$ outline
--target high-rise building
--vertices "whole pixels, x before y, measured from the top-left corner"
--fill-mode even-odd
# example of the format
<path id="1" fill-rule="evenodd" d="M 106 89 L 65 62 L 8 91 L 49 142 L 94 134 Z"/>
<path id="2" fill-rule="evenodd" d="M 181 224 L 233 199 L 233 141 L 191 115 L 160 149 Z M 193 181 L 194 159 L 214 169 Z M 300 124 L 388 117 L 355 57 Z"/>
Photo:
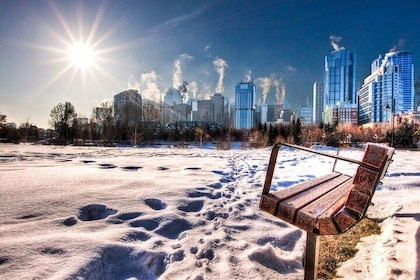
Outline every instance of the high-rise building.
<path id="1" fill-rule="evenodd" d="M 415 90 L 414 107 L 414 111 L 420 112 L 420 79 L 419 77 L 415 83 Z"/>
<path id="2" fill-rule="evenodd" d="M 219 93 L 215 93 L 211 98 L 211 99 L 213 103 L 213 121 L 220 125 L 225 125 L 225 110 L 224 99 L 223 95 Z"/>
<path id="3" fill-rule="evenodd" d="M 132 89 L 127 90 L 114 95 L 114 116 L 116 121 L 129 126 L 132 126 L 140 124 L 142 115 L 141 111 L 142 107 L 142 101 L 141 96 L 138 92 L 138 90 Z"/>
<path id="4" fill-rule="evenodd" d="M 411 51 L 398 51 L 394 52 L 390 52 L 385 55 L 385 57 L 378 57 L 378 63 L 380 66 L 388 64 L 392 64 L 396 66 L 402 82 L 402 111 L 405 112 L 414 111 L 414 93 L 415 95 L 414 86 L 414 66 Z"/>
<path id="5" fill-rule="evenodd" d="M 214 120 L 213 113 L 214 109 L 213 108 L 213 104 L 212 100 L 198 100 L 197 104 L 198 106 L 197 115 L 195 121 L 212 121 Z"/>
<path id="6" fill-rule="evenodd" d="M 268 107 L 266 103 L 264 101 L 261 105 L 261 116 L 260 123 L 263 124 L 267 123 L 268 115 Z"/>
<path id="7" fill-rule="evenodd" d="M 351 107 L 357 110 L 357 98 L 356 91 L 357 82 L 356 84 L 357 68 L 357 55 L 343 48 L 334 51 L 325 57 L 324 88 L 324 104 L 323 109 L 325 113 L 327 106 L 333 107 L 337 105 L 337 109 L 343 108 L 347 111 Z M 338 122 L 345 122 L 345 119 L 338 118 Z M 324 123 L 328 123 L 325 119 Z M 341 113 L 337 112 L 340 116 Z M 338 104 L 342 104 L 339 107 Z"/>
<path id="8" fill-rule="evenodd" d="M 358 93 L 359 99 L 359 124 L 388 122 L 392 114 L 398 112 L 402 112 L 404 107 L 403 97 L 404 89 L 404 83 L 402 77 L 401 68 L 395 64 L 393 59 L 384 58 L 380 57 L 372 62 L 371 73 L 368 77 L 364 79 L 364 82 Z"/>
<path id="9" fill-rule="evenodd" d="M 313 123 L 318 124 L 322 123 L 322 113 L 324 109 L 323 107 L 324 99 L 324 84 L 320 82 L 315 82 L 313 85 Z"/>
<path id="10" fill-rule="evenodd" d="M 238 129 L 247 129 L 245 130 L 252 129 L 255 125 L 255 109 L 256 87 L 253 82 L 239 82 L 235 87 L 235 128 Z"/>
<path id="11" fill-rule="evenodd" d="M 301 123 L 309 124 L 312 123 L 312 108 L 308 106 L 302 106 L 299 108 L 299 112 L 298 116 L 300 119 Z"/>

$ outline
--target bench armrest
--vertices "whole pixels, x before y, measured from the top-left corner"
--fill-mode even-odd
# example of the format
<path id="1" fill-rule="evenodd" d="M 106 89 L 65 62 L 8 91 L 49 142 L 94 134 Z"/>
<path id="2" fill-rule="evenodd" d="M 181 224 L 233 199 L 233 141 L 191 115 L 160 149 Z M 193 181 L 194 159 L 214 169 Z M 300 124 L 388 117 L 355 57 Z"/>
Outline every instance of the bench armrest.
<path id="1" fill-rule="evenodd" d="M 270 190 L 273 175 L 275 166 L 277 160 L 278 152 L 281 146 L 286 146 L 291 148 L 308 152 L 328 157 L 343 161 L 350 162 L 374 171 L 380 171 L 380 169 L 372 166 L 362 161 L 334 154 L 331 154 L 320 151 L 315 150 L 302 146 L 285 143 L 278 143 L 273 146 L 271 154 L 265 182 L 263 190 L 263 194 L 267 194 Z"/>

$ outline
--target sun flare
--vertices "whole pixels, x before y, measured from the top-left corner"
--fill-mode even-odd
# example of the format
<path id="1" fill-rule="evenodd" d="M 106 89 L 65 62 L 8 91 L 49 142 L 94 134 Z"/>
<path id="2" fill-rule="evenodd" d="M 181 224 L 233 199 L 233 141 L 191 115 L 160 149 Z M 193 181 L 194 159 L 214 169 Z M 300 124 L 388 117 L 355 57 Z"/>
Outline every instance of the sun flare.
<path id="1" fill-rule="evenodd" d="M 95 52 L 92 48 L 91 46 L 85 44 L 77 43 L 76 43 L 69 48 L 69 59 L 71 62 L 73 66 L 80 68 L 91 68 L 95 63 Z"/>

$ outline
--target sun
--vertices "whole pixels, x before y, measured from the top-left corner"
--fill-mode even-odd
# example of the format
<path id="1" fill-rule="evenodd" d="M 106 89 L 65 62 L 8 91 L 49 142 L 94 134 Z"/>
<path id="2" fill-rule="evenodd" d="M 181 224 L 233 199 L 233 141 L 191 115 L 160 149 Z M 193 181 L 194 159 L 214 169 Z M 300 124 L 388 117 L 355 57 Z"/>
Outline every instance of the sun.
<path id="1" fill-rule="evenodd" d="M 80 43 L 74 43 L 69 49 L 68 51 L 69 59 L 72 65 L 77 68 L 91 68 L 95 65 L 95 61 L 96 57 L 94 49 L 90 46 L 86 44 Z"/>

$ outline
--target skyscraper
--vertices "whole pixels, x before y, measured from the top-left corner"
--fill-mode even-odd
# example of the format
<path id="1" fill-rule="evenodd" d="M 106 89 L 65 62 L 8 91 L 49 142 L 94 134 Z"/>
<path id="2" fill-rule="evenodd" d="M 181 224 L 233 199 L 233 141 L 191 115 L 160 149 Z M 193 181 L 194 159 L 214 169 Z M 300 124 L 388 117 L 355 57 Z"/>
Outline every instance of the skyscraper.
<path id="1" fill-rule="evenodd" d="M 415 95 L 414 86 L 414 66 L 411 51 L 397 51 L 387 53 L 382 59 L 381 55 L 378 59 L 379 65 L 393 64 L 393 65 L 397 66 L 397 70 L 400 76 L 402 83 L 402 107 L 401 111 L 406 112 L 410 111 L 414 111 L 414 93 Z"/>
<path id="2" fill-rule="evenodd" d="M 239 82 L 235 87 L 235 129 L 250 129 L 254 127 L 256 122 L 254 120 L 255 116 L 255 107 L 256 87 L 253 82 Z"/>
<path id="3" fill-rule="evenodd" d="M 141 121 L 141 117 L 142 101 L 141 96 L 138 92 L 138 90 L 132 89 L 127 90 L 114 95 L 114 116 L 118 122 L 122 123 L 129 126 L 137 126 Z"/>
<path id="4" fill-rule="evenodd" d="M 403 89 L 404 85 L 402 77 L 402 73 L 400 73 L 400 67 L 394 63 L 393 59 L 382 58 L 380 55 L 379 58 L 373 61 L 371 68 L 371 74 L 365 79 L 363 84 L 359 91 L 359 124 L 388 122 L 392 113 L 403 111 Z"/>
<path id="5" fill-rule="evenodd" d="M 357 68 L 356 55 L 345 49 L 340 49 L 332 52 L 325 57 L 324 89 L 325 93 L 324 105 L 335 105 L 339 102 L 344 102 L 352 104 L 356 104 L 356 72 Z"/>
<path id="6" fill-rule="evenodd" d="M 357 110 L 356 80 L 357 72 L 357 56 L 344 48 L 335 50 L 325 57 L 324 88 L 324 116 L 326 111 L 333 112 L 335 111 L 338 116 L 342 115 L 339 108 L 345 108 L 346 112 L 353 109 Z M 337 123 L 346 122 L 357 123 L 357 113 L 356 115 L 356 120 L 352 120 L 349 118 L 336 118 Z M 330 106 L 333 110 L 328 109 Z M 333 119 L 328 117 L 327 117 L 327 119 Z"/>
<path id="7" fill-rule="evenodd" d="M 215 93 L 211 98 L 211 99 L 213 103 L 213 119 L 217 124 L 221 125 L 225 125 L 224 98 L 220 93 Z"/>
<path id="8" fill-rule="evenodd" d="M 315 82 L 313 85 L 313 122 L 316 124 L 320 124 L 322 121 L 322 117 L 324 98 L 324 84 L 319 82 Z"/>

